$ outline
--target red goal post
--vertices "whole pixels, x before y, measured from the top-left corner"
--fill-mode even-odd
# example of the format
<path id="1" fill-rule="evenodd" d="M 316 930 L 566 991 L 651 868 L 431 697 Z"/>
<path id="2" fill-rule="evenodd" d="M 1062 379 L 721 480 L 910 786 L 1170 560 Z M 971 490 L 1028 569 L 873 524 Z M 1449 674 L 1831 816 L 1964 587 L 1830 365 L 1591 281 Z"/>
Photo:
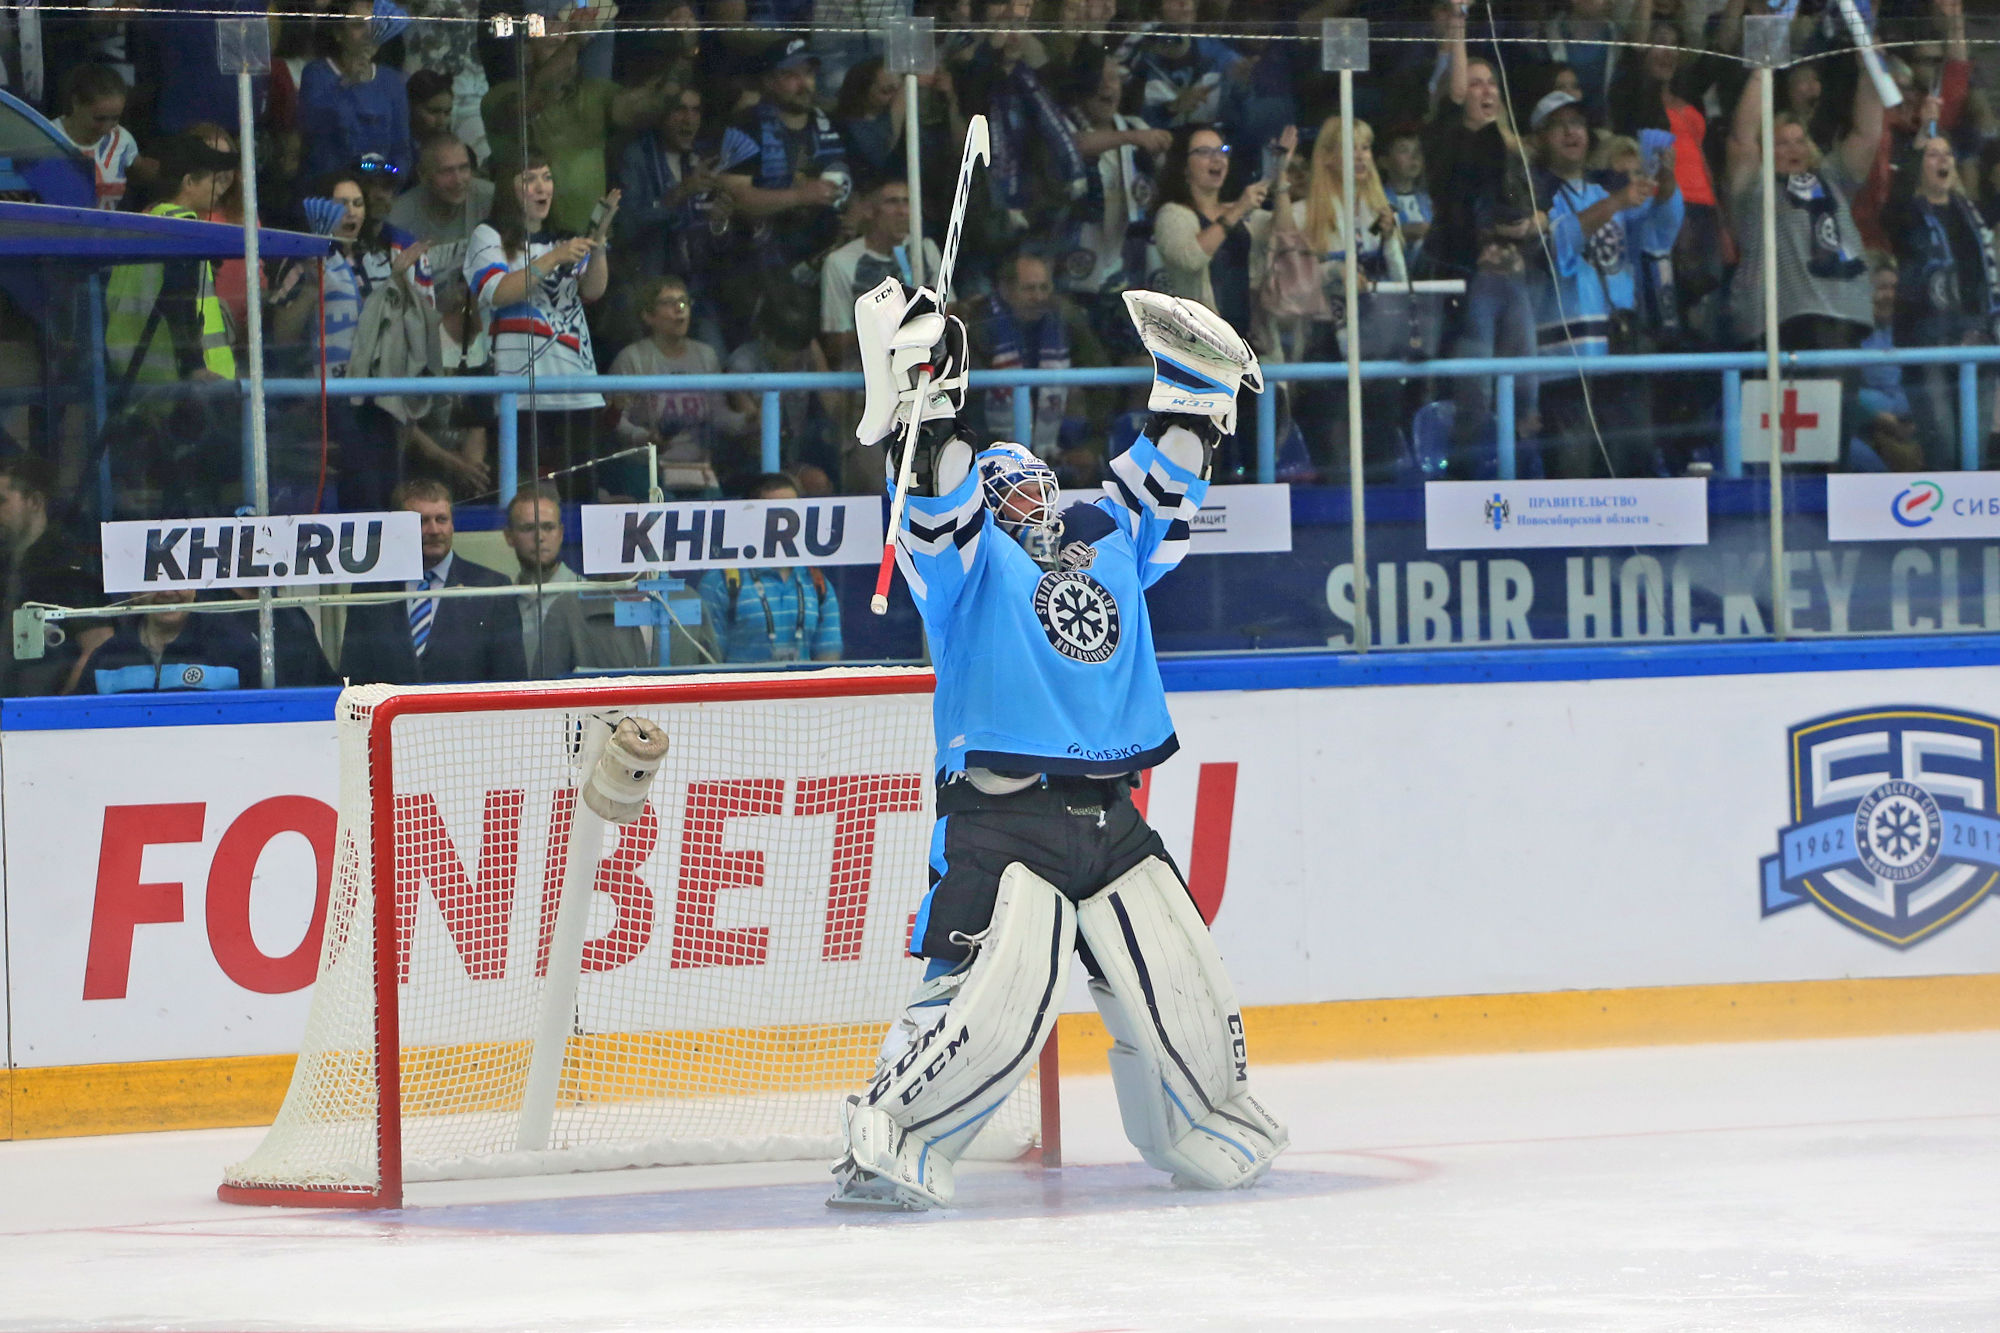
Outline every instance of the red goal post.
<path id="1" fill-rule="evenodd" d="M 840 1099 L 866 1085 L 884 1030 L 922 973 L 905 948 L 928 877 L 933 823 L 930 671 L 892 668 L 837 668 L 806 672 L 622 678 L 500 686 L 352 687 L 336 706 L 342 771 L 339 828 L 318 977 L 293 1081 L 274 1124 L 252 1156 L 228 1168 L 218 1196 L 229 1203 L 399 1208 L 407 1181 L 838 1155 Z M 628 713 L 661 723 L 671 746 L 643 814 L 609 828 L 575 797 L 616 717 Z M 973 1155 L 1060 1162 L 1055 1040 L 975 1145 Z"/>

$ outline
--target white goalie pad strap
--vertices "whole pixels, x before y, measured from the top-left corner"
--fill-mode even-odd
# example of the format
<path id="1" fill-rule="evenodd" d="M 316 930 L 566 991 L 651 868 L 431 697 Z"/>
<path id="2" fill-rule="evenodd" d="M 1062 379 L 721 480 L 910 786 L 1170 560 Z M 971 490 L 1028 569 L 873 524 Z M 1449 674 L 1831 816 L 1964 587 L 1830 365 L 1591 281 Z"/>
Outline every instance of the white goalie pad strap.
<path id="1" fill-rule="evenodd" d="M 897 430 L 899 417 L 906 424 L 908 404 L 914 400 L 919 367 L 933 363 L 933 378 L 922 420 L 951 418 L 963 410 L 967 379 L 963 323 L 938 311 L 935 293 L 920 288 L 913 297 L 895 277 L 888 277 L 855 300 L 855 328 L 865 387 L 864 409 L 855 432 L 862 445 L 873 445 Z"/>
<path id="2" fill-rule="evenodd" d="M 1221 959 L 1188 894 L 1163 860 L 1151 857 L 1081 904 L 1078 926 L 1103 976 L 1089 986 L 1114 1041 L 1110 1058 L 1125 1132 L 1149 1164 L 1171 1173 L 1179 1183 L 1217 1189 L 1247 1185 L 1261 1177 L 1288 1143 L 1286 1130 L 1249 1096 L 1242 1018 Z"/>
<path id="3" fill-rule="evenodd" d="M 927 1142 L 903 1129 L 882 1107 L 863 1105 L 858 1098 L 850 1098 L 844 1111 L 847 1155 L 834 1169 L 837 1181 L 836 1206 L 890 1206 L 913 1210 L 949 1206 L 955 1194 L 954 1160 L 942 1153 L 931 1152 Z"/>
<path id="4" fill-rule="evenodd" d="M 917 1180 L 935 1182 L 938 1158 L 944 1158 L 942 1198 L 949 1198 L 949 1163 L 962 1154 L 983 1123 L 1030 1070 L 1056 1018 L 1065 989 L 1077 926 L 1075 907 L 1051 885 L 1016 862 L 1001 877 L 990 925 L 978 938 L 967 965 L 927 985 L 925 991 L 951 995 L 944 1005 L 912 1005 L 915 1033 L 901 1052 L 889 1052 L 851 1123 L 863 1123 L 869 1110 L 879 1110 L 918 1145 L 913 1169 Z M 862 1157 L 851 1135 L 850 1148 L 863 1168 L 878 1169 Z"/>
<path id="5" fill-rule="evenodd" d="M 1154 360 L 1155 378 L 1148 403 L 1151 411 L 1199 414 L 1211 417 L 1225 435 L 1235 432 L 1237 391 L 1245 378 L 1260 393 L 1264 385 L 1256 354 L 1225 320 L 1197 302 L 1150 291 L 1128 290 L 1123 295 L 1141 341 Z"/>

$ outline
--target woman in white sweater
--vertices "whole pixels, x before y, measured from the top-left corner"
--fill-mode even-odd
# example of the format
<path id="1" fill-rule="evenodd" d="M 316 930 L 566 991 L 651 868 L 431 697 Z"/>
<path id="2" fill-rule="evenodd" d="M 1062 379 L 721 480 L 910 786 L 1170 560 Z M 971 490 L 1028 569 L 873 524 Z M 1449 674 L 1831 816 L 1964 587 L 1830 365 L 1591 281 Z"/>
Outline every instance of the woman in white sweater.
<path id="1" fill-rule="evenodd" d="M 1247 221 L 1262 205 L 1270 188 L 1267 181 L 1254 181 L 1236 199 L 1224 204 L 1220 194 L 1229 173 L 1230 147 L 1216 130 L 1200 124 L 1179 128 L 1162 167 L 1153 237 L 1165 267 L 1159 290 L 1207 305 L 1247 336 L 1251 319 L 1250 238 Z"/>

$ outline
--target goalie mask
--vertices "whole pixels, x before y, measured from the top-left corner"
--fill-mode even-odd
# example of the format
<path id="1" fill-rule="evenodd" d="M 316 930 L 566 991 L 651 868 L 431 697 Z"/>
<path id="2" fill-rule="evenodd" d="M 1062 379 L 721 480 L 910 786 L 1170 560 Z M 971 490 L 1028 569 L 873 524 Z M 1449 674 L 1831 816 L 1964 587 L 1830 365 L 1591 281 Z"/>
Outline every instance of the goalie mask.
<path id="1" fill-rule="evenodd" d="M 1045 569 L 1053 569 L 1058 562 L 1062 528 L 1059 506 L 1060 489 L 1054 472 L 1028 449 L 1017 443 L 997 443 L 980 452 L 977 459 L 983 501 L 995 523 Z"/>

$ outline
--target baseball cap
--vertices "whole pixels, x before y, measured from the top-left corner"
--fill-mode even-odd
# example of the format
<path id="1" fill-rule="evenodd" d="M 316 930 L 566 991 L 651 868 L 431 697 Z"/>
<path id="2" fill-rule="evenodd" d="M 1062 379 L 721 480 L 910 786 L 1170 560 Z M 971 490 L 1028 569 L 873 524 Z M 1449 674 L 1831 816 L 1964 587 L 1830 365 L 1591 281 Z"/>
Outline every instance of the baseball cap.
<path id="1" fill-rule="evenodd" d="M 1582 111 L 1582 99 L 1574 94 L 1558 89 L 1547 94 L 1537 103 L 1531 114 L 1530 123 L 1531 130 L 1539 130 L 1552 115 L 1566 107 L 1577 106 Z M 1584 112 L 1586 121 L 1589 113 Z"/>
<path id="2" fill-rule="evenodd" d="M 171 189 L 178 190 L 181 179 L 190 175 L 200 175 L 235 169 L 241 164 L 235 155 L 213 148 L 198 135 L 184 132 L 173 136 L 158 145 L 154 153 L 163 181 L 169 183 Z"/>
<path id="3" fill-rule="evenodd" d="M 809 40 L 804 37 L 794 37 L 784 43 L 774 46 L 768 59 L 767 71 L 773 72 L 792 68 L 809 63 L 817 65 L 820 58 L 810 50 Z"/>

